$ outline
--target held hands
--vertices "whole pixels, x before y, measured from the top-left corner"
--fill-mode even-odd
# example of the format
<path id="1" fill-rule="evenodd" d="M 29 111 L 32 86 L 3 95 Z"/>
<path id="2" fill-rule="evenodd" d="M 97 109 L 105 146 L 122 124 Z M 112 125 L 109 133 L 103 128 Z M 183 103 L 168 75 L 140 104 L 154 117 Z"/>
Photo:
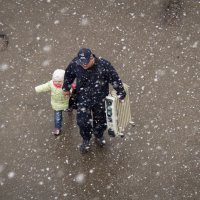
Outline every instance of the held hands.
<path id="1" fill-rule="evenodd" d="M 70 96 L 70 91 L 63 91 L 64 96 Z"/>

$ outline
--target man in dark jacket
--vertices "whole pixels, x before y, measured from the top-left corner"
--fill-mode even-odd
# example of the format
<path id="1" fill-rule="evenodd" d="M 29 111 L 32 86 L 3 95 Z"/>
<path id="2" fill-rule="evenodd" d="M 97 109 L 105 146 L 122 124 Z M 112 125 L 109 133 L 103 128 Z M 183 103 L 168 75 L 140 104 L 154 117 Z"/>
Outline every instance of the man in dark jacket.
<path id="1" fill-rule="evenodd" d="M 84 153 L 88 151 L 90 147 L 89 144 L 92 134 L 94 134 L 97 144 L 103 146 L 106 142 L 103 136 L 104 132 L 107 127 L 106 123 L 105 102 L 105 98 L 109 93 L 109 84 L 112 84 L 113 87 L 117 92 L 119 99 L 123 100 L 126 95 L 122 82 L 113 66 L 106 60 L 101 58 L 97 58 L 91 51 L 92 50 L 85 48 L 79 49 L 78 55 L 70 63 L 66 69 L 65 74 L 63 87 L 63 91 L 65 95 L 69 95 L 70 88 L 72 83 L 76 78 L 77 100 L 77 123 L 80 129 L 80 134 L 83 138 L 83 142 L 80 147 L 81 152 Z"/>

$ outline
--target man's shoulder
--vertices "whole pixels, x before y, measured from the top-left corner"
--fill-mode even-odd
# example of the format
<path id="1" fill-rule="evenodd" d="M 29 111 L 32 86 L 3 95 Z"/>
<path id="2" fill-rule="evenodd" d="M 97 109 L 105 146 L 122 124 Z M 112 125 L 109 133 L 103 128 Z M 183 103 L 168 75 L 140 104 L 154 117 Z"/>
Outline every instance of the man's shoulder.
<path id="1" fill-rule="evenodd" d="M 111 64 L 109 61 L 101 57 L 98 58 L 98 63 L 103 66 L 110 66 Z"/>
<path id="2" fill-rule="evenodd" d="M 69 64 L 68 63 L 67 69 L 69 70 L 73 70 L 73 71 L 80 67 L 77 63 L 78 58 L 76 56 L 74 59 L 73 58 Z"/>
<path id="3" fill-rule="evenodd" d="M 78 58 L 79 57 L 74 57 L 76 58 L 73 58 L 69 64 L 69 65 L 78 66 L 77 62 Z"/>

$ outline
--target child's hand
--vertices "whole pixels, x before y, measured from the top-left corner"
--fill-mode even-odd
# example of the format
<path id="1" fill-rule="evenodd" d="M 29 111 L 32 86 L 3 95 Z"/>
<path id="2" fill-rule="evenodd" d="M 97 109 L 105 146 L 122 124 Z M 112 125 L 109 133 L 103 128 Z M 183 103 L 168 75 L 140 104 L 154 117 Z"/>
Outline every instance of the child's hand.
<path id="1" fill-rule="evenodd" d="M 64 96 L 70 96 L 70 91 L 63 91 Z"/>
<path id="2" fill-rule="evenodd" d="M 72 89 L 75 89 L 76 88 L 76 84 L 74 83 L 72 83 L 71 86 Z"/>

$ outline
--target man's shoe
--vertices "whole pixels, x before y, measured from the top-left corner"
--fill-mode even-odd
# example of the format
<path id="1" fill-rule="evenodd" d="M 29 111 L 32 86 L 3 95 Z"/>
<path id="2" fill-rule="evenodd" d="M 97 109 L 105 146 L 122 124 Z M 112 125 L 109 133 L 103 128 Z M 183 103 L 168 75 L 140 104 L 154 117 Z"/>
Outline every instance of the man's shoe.
<path id="1" fill-rule="evenodd" d="M 81 153 L 87 153 L 89 151 L 90 147 L 89 141 L 87 140 L 83 140 L 82 144 L 80 145 L 80 149 Z"/>
<path id="2" fill-rule="evenodd" d="M 95 139 L 96 143 L 100 146 L 104 146 L 106 143 L 106 141 L 103 136 L 100 138 L 95 137 Z"/>
<path id="3" fill-rule="evenodd" d="M 54 129 L 53 133 L 55 136 L 59 136 L 61 133 L 61 129 L 56 129 L 58 128 Z"/>

